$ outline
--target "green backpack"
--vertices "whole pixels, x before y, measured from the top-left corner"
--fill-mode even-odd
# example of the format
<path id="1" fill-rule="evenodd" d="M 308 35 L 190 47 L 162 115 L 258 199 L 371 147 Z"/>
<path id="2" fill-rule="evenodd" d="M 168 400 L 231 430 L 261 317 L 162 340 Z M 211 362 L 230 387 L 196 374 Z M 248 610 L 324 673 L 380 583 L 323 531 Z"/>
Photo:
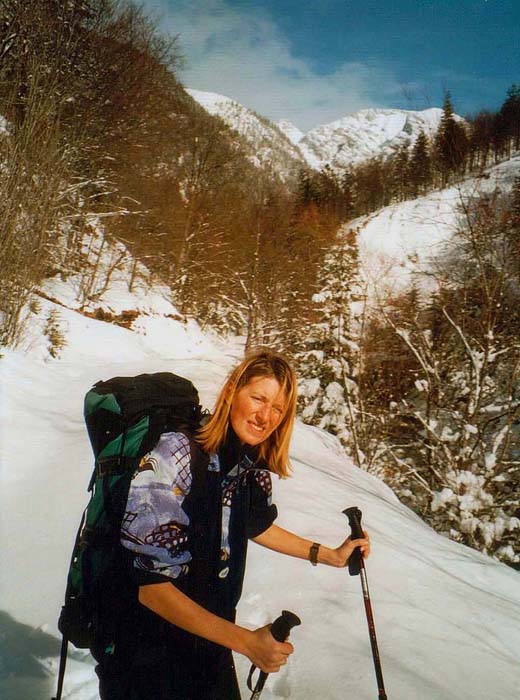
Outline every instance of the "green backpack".
<path id="1" fill-rule="evenodd" d="M 119 377 L 99 382 L 85 395 L 84 416 L 95 459 L 95 464 L 88 490 L 91 496 L 82 518 L 74 546 L 67 579 L 65 599 L 57 626 L 63 636 L 56 700 L 61 698 L 68 642 L 78 648 L 107 649 L 112 644 L 119 616 L 123 614 L 128 601 L 124 591 L 133 555 L 120 544 L 120 530 L 132 476 L 142 457 L 150 451 L 164 432 L 179 431 L 191 437 L 201 423 L 202 413 L 197 390 L 189 380 L 167 372 L 130 377 Z"/>

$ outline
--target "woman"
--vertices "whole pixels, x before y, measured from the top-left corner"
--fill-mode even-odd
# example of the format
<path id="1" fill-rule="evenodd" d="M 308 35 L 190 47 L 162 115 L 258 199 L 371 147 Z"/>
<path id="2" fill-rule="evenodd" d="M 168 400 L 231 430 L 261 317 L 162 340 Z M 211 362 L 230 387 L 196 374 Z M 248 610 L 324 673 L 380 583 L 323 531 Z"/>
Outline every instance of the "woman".
<path id="1" fill-rule="evenodd" d="M 121 623 L 121 632 L 115 648 L 108 651 L 97 668 L 102 700 L 238 700 L 240 696 L 231 651 L 246 655 L 256 667 L 268 673 L 278 671 L 293 651 L 291 643 L 274 641 L 268 626 L 252 631 L 235 624 L 235 609 L 241 594 L 248 540 L 285 554 L 341 568 L 358 545 L 365 557 L 369 552 L 368 538 L 345 542 L 334 549 L 311 542 L 273 524 L 278 512 L 271 501 L 271 471 L 284 478 L 288 473 L 288 453 L 296 406 L 296 376 L 287 361 L 277 353 L 261 350 L 246 357 L 227 379 L 218 397 L 214 413 L 193 441 L 181 432 L 163 434 L 155 448 L 141 461 L 130 488 L 120 541 L 131 555 L 138 601 Z"/>

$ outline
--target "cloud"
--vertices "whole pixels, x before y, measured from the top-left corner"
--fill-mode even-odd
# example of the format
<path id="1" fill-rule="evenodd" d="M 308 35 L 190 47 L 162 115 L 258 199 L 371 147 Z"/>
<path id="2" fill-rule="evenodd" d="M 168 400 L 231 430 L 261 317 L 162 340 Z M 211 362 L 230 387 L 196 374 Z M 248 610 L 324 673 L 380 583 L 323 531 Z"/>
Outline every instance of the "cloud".
<path id="1" fill-rule="evenodd" d="M 145 6 L 161 17 L 160 25 L 162 30 L 179 36 L 179 42 L 186 64 L 179 77 L 186 87 L 219 93 L 234 99 L 274 121 L 284 118 L 289 119 L 304 131 L 318 125 L 338 119 L 348 113 L 364 108 L 382 106 L 401 92 L 401 86 L 387 69 L 358 62 L 344 63 L 328 74 L 320 74 L 305 60 L 293 54 L 289 38 L 282 33 L 271 18 L 254 8 L 232 8 L 223 0 L 205 0 L 198 2 L 187 0 L 147 0 Z"/>

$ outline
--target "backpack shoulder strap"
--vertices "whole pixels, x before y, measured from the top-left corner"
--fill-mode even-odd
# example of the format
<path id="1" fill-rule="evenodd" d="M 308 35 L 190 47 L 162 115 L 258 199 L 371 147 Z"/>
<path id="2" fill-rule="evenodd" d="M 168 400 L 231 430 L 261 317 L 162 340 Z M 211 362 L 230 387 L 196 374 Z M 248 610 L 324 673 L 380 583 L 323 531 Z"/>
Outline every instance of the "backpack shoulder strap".
<path id="1" fill-rule="evenodd" d="M 209 456 L 202 448 L 196 440 L 192 433 L 185 431 L 179 431 L 184 433 L 189 441 L 192 458 L 191 463 L 192 478 L 194 481 L 194 486 L 197 488 L 203 487 L 209 463 Z"/>

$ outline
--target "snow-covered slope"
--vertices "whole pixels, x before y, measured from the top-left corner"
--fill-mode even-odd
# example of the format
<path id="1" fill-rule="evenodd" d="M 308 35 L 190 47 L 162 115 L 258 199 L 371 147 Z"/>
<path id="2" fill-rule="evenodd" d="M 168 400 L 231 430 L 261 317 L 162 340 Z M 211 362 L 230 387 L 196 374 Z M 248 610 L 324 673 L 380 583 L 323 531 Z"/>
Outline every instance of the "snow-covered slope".
<path id="1" fill-rule="evenodd" d="M 301 141 L 305 134 L 289 120 L 280 120 L 276 122 L 276 126 L 289 138 L 292 143 L 297 144 Z"/>
<path id="2" fill-rule="evenodd" d="M 112 309 L 146 308 L 144 333 L 85 317 L 72 309 L 68 289 L 49 283 L 46 293 L 62 303 L 45 301 L 49 308 L 58 308 L 66 325 L 68 344 L 59 360 L 49 357 L 37 323 L 32 324 L 26 351 L 6 351 L 0 362 L 1 393 L 0 414 L 0 522 L 2 535 L 0 669 L 0 696 L 5 700 L 48 700 L 54 688 L 59 649 L 55 627 L 64 591 L 65 575 L 78 521 L 85 503 L 92 458 L 82 419 L 82 396 L 96 379 L 145 371 L 171 370 L 192 378 L 200 389 L 203 403 L 211 407 L 217 388 L 241 350 L 236 344 L 219 345 L 165 312 L 163 293 L 144 289 L 128 294 L 121 285 L 109 305 Z M 520 591 L 518 573 L 476 552 L 440 537 L 403 506 L 383 483 L 356 468 L 341 453 L 335 439 L 317 429 L 297 424 L 291 449 L 295 477 L 274 484 L 281 524 L 315 540 L 335 546 L 349 530 L 342 509 L 358 505 L 373 539 L 373 553 L 367 565 L 378 638 L 388 697 L 403 700 L 517 700 L 520 681 L 518 654 L 520 647 Z M 262 699 L 341 700 L 348 694 L 361 700 L 372 700 L 377 692 L 359 579 L 350 577 L 347 570 L 316 567 L 251 545 L 249 568 L 239 612 L 239 623 L 253 627 L 267 623 L 287 608 L 299 614 L 304 622 L 291 636 L 297 650 L 284 670 L 269 677 Z M 70 700 L 93 700 L 98 696 L 92 662 L 83 652 L 75 652 L 67 673 L 64 697 Z M 237 658 L 244 696 L 249 661 Z"/>
<path id="3" fill-rule="evenodd" d="M 386 157 L 390 156 L 402 145 L 410 146 L 414 143 L 421 130 L 429 137 L 433 136 L 439 125 L 443 111 L 437 107 L 421 111 L 413 111 L 394 109 L 367 109 L 348 115 L 341 119 L 315 128 L 308 132 L 299 143 L 299 148 L 309 161 L 319 161 L 324 164 L 328 164 L 334 169 L 341 170 L 373 157 L 379 156 Z"/>
<path id="4" fill-rule="evenodd" d="M 346 228 L 358 230 L 361 263 L 365 280 L 368 284 L 370 294 L 384 300 L 389 294 L 398 293 L 408 287 L 412 277 L 427 290 L 433 290 L 435 282 L 430 276 L 421 273 L 431 271 L 430 260 L 450 238 L 457 229 L 461 216 L 461 205 L 469 199 L 499 189 L 505 192 L 510 191 L 516 178 L 520 177 L 520 152 L 511 159 L 490 168 L 480 177 L 471 177 L 458 185 L 442 190 L 434 191 L 422 197 L 388 206 L 370 215 L 350 222 Z"/>
<path id="5" fill-rule="evenodd" d="M 303 163 L 302 155 L 289 136 L 278 126 L 232 99 L 215 93 L 192 90 L 186 90 L 194 99 L 211 114 L 221 117 L 225 122 L 229 126 L 242 136 L 251 149 L 250 160 L 256 165 L 270 168 L 284 180 L 292 178 Z"/>

